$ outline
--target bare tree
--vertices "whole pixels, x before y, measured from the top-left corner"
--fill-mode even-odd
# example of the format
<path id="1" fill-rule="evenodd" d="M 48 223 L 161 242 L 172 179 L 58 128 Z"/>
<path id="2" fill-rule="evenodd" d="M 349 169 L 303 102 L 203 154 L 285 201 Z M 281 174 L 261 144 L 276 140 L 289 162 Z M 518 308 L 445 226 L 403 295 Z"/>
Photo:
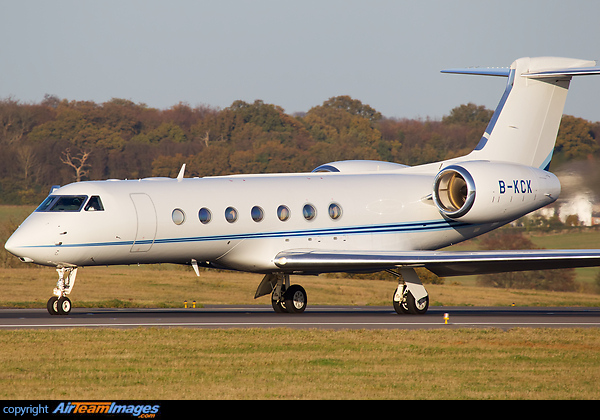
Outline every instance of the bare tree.
<path id="1" fill-rule="evenodd" d="M 207 130 L 203 138 L 201 139 L 203 140 L 206 147 L 210 146 L 209 145 L 209 138 L 210 130 Z"/>
<path id="2" fill-rule="evenodd" d="M 61 161 L 75 169 L 76 173 L 76 182 L 80 182 L 83 176 L 87 175 L 88 171 L 85 167 L 90 165 L 86 165 L 86 162 L 89 157 L 91 152 L 82 151 L 80 156 L 71 156 L 70 149 L 66 149 L 66 150 L 61 157 Z"/>
<path id="3" fill-rule="evenodd" d="M 17 148 L 17 161 L 21 164 L 23 171 L 24 178 L 27 180 L 31 174 L 31 172 L 34 167 L 36 163 L 35 153 L 33 147 L 29 145 L 22 145 Z"/>

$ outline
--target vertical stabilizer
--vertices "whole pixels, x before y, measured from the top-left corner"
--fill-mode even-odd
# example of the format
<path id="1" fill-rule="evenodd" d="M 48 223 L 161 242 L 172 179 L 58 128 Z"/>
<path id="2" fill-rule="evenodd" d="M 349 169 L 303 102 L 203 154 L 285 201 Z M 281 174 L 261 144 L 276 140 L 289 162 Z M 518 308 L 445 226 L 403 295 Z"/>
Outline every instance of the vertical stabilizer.
<path id="1" fill-rule="evenodd" d="M 599 74 L 600 70 L 593 61 L 551 57 L 539 57 L 535 58 L 522 58 L 515 61 L 509 69 L 489 71 L 472 69 L 466 70 L 449 70 L 445 72 L 505 76 L 509 77 L 506 89 L 477 147 L 467 156 L 471 159 L 502 161 L 521 164 L 544 169 L 548 167 L 552 156 L 571 78 L 575 75 Z"/>

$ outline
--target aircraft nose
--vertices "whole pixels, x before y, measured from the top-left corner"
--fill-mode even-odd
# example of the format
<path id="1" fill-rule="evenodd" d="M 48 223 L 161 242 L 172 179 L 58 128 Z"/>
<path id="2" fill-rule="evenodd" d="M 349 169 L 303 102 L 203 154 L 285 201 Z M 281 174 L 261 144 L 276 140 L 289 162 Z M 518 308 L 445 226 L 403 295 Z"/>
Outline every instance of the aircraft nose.
<path id="1" fill-rule="evenodd" d="M 20 233 L 18 228 L 9 238 L 6 242 L 4 246 L 7 251 L 12 254 L 18 257 L 21 261 L 26 262 L 33 262 L 33 259 L 22 255 L 22 251 L 24 243 L 20 238 L 22 236 Z"/>
<path id="2" fill-rule="evenodd" d="M 4 246 L 6 250 L 10 253 L 14 255 L 16 255 L 16 242 L 14 238 L 14 234 L 9 237 Z"/>

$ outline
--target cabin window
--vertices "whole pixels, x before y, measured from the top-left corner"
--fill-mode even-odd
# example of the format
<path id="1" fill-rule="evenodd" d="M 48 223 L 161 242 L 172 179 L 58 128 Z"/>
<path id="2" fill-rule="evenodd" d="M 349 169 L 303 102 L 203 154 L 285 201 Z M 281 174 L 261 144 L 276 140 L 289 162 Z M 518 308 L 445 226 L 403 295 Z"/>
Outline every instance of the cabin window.
<path id="1" fill-rule="evenodd" d="M 342 210 L 340 206 L 336 203 L 330 203 L 328 211 L 331 218 L 331 219 L 336 220 L 340 218 L 342 214 Z"/>
<path id="2" fill-rule="evenodd" d="M 236 209 L 232 207 L 228 207 L 225 211 L 225 216 L 226 220 L 230 223 L 234 223 L 237 219 L 238 218 L 238 214 Z"/>
<path id="3" fill-rule="evenodd" d="M 83 205 L 87 201 L 87 196 L 84 195 L 80 196 L 72 196 L 51 196 L 46 199 L 36 210 L 42 212 L 76 212 L 80 211 Z"/>
<path id="4" fill-rule="evenodd" d="M 86 211 L 103 211 L 104 209 L 102 202 L 99 196 L 92 196 L 86 205 L 84 209 Z"/>
<path id="5" fill-rule="evenodd" d="M 290 211 L 288 207 L 284 205 L 280 205 L 277 209 L 277 217 L 282 221 L 286 221 L 289 219 L 290 215 Z"/>
<path id="6" fill-rule="evenodd" d="M 310 204 L 305 204 L 303 208 L 303 214 L 304 218 L 308 221 L 315 219 L 316 215 L 316 210 L 314 206 Z"/>
<path id="7" fill-rule="evenodd" d="M 180 209 L 177 208 L 173 210 L 172 214 L 172 218 L 173 222 L 177 225 L 180 225 L 184 223 L 185 219 L 185 213 Z"/>
<path id="8" fill-rule="evenodd" d="M 211 211 L 206 208 L 201 208 L 199 211 L 198 215 L 199 219 L 202 224 L 207 224 L 211 221 L 212 217 Z"/>
<path id="9" fill-rule="evenodd" d="M 264 216 L 264 212 L 262 208 L 258 206 L 254 206 L 251 210 L 251 215 L 252 219 L 256 222 L 259 222 L 263 220 Z"/>

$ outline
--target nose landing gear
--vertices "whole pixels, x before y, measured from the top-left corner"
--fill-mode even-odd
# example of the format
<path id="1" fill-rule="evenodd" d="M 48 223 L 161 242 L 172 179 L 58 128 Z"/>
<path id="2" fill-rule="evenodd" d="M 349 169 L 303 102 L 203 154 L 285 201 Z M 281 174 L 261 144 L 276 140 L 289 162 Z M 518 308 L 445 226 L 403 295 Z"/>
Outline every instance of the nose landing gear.
<path id="1" fill-rule="evenodd" d="M 77 272 L 77 267 L 62 267 L 56 269 L 59 275 L 59 279 L 54 290 L 54 295 L 47 301 L 47 310 L 52 315 L 68 315 L 72 309 L 71 300 L 66 295 L 70 294 L 74 285 Z"/>

